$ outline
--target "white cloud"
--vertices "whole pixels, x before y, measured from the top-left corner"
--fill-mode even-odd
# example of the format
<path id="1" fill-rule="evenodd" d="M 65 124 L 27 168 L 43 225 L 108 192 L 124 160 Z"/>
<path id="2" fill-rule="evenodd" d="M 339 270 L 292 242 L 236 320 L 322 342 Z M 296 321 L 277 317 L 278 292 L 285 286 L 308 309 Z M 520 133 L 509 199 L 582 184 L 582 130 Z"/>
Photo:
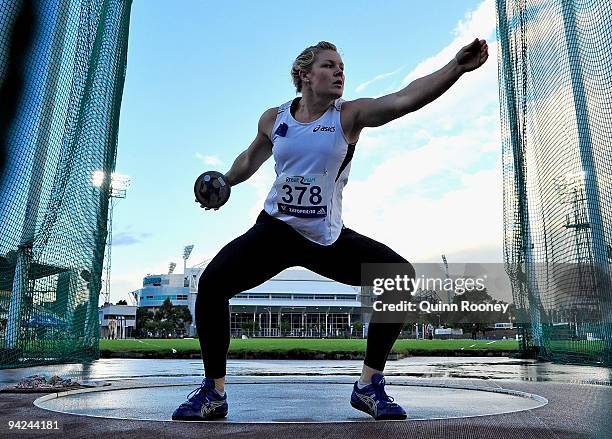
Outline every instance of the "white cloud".
<path id="1" fill-rule="evenodd" d="M 393 76 L 400 72 L 403 68 L 404 67 L 401 67 L 391 72 L 378 75 L 372 79 L 364 82 L 360 84 L 356 87 L 355 92 L 360 93 L 365 90 L 368 86 L 374 83 L 379 81 Z"/>
<path id="2" fill-rule="evenodd" d="M 466 13 L 464 20 L 460 20 L 457 24 L 453 32 L 454 36 L 457 38 L 462 39 L 479 36 L 480 38 L 489 37 L 494 34 L 496 25 L 495 6 L 494 0 L 485 0 L 475 9 Z"/>
<path id="3" fill-rule="evenodd" d="M 440 199 L 428 198 L 417 193 L 402 194 L 398 190 L 381 197 L 376 186 L 369 181 L 346 188 L 345 224 L 361 233 L 383 242 L 410 260 L 434 260 L 444 253 L 453 254 L 456 258 L 476 252 L 480 249 L 486 249 L 489 255 L 491 247 L 501 249 L 502 225 L 501 169 L 497 169 L 462 175 L 463 187 L 446 192 Z"/>
<path id="4" fill-rule="evenodd" d="M 377 134 L 381 131 L 376 129 L 372 129 L 367 131 L 362 132 L 358 143 L 358 147 L 361 155 L 365 155 L 376 154 L 380 150 L 385 148 L 387 143 L 384 135 L 380 136 Z"/>
<path id="5" fill-rule="evenodd" d="M 260 168 L 250 179 L 245 182 L 256 190 L 256 201 L 249 210 L 249 216 L 252 223 L 254 223 L 257 217 L 263 208 L 265 200 L 275 179 L 274 162 L 273 156 L 260 167 Z"/>
<path id="6" fill-rule="evenodd" d="M 196 151 L 195 156 L 195 157 L 202 161 L 205 165 L 218 166 L 222 164 L 223 163 L 218 156 L 214 155 L 203 155 L 197 152 Z"/>
<path id="7" fill-rule="evenodd" d="M 491 50 L 491 43 L 495 36 L 496 23 L 495 8 L 493 0 L 485 0 L 473 11 L 466 14 L 466 18 L 458 23 L 454 31 L 455 39 L 437 54 L 425 60 L 417 65 L 414 70 L 403 79 L 402 84 L 407 85 L 415 79 L 425 76 L 439 69 L 451 60 L 462 47 L 472 42 L 476 37 L 487 40 Z M 490 50 L 489 62 L 493 65 L 495 59 Z"/>

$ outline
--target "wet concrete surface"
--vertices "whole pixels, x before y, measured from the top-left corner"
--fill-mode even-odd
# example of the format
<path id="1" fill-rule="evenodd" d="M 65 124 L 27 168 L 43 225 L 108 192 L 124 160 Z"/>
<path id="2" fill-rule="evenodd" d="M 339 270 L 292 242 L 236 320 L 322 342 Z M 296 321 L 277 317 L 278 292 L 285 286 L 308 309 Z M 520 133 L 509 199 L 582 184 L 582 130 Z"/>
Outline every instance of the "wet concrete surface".
<path id="1" fill-rule="evenodd" d="M 346 422 L 373 421 L 370 416 L 351 407 L 349 401 L 353 382 L 345 377 L 329 377 L 325 380 L 306 377 L 293 377 L 288 380 L 258 377 L 231 379 L 226 388 L 230 410 L 227 418 L 219 422 Z M 406 409 L 411 420 L 442 419 L 501 414 L 537 408 L 548 403 L 545 398 L 504 389 L 498 386 L 477 386 L 470 382 L 462 381 L 468 386 L 462 387 L 438 380 L 421 383 L 416 381 L 396 380 L 386 386 L 387 393 Z M 149 420 L 170 420 L 173 411 L 197 384 L 155 385 L 150 378 L 147 387 L 112 386 L 90 392 L 78 392 L 44 397 L 35 402 L 36 406 L 49 410 L 73 414 L 111 418 Z"/>
<path id="2" fill-rule="evenodd" d="M 198 360 L 103 359 L 84 366 L 76 364 L 27 368 L 0 371 L 0 387 L 16 383 L 20 378 L 35 374 L 55 374 L 75 379 L 101 380 L 110 385 L 97 394 L 74 400 L 63 399 L 64 409 L 97 411 L 103 418 L 51 411 L 34 405 L 40 394 L 0 394 L 0 437 L 79 437 L 106 436 L 116 438 L 229 438 L 272 437 L 311 438 L 384 437 L 441 438 L 609 438 L 612 427 L 610 413 L 612 402 L 611 370 L 607 368 L 564 365 L 499 357 L 411 357 L 388 362 L 385 372 L 390 395 L 398 398 L 409 414 L 407 421 L 374 421 L 349 406 L 350 387 L 360 373 L 362 361 L 232 360 L 228 362 L 228 395 L 230 399 L 230 417 L 224 422 L 185 422 L 167 421 L 172 411 L 202 379 L 202 363 Z M 8 431 L 9 421 L 47 420 L 56 422 L 60 429 L 53 431 Z M 270 409 L 266 422 L 246 422 L 256 418 L 259 410 L 274 407 L 290 407 L 281 418 Z M 125 418 L 131 412 L 157 420 L 112 418 L 122 411 Z M 535 396 L 519 395 L 512 391 L 541 396 L 549 402 L 535 407 L 527 407 L 522 404 L 540 404 L 544 401 Z M 267 386 L 275 391 L 256 392 Z M 57 394 L 49 394 L 47 402 L 53 401 Z M 519 410 L 502 413 L 504 407 Z M 316 393 L 322 394 L 322 400 L 314 397 Z"/>
<path id="3" fill-rule="evenodd" d="M 612 381 L 612 369 L 590 366 L 561 365 L 533 360 L 525 360 L 502 357 L 409 357 L 387 363 L 384 374 L 388 377 L 442 378 L 459 378 L 545 382 L 610 385 Z M 36 374 L 52 375 L 57 374 L 64 377 L 82 380 L 107 380 L 130 379 L 151 377 L 186 378 L 203 375 L 203 366 L 201 360 L 147 359 L 101 359 L 87 365 L 71 364 L 0 370 L 0 387 L 16 383 L 20 378 Z M 361 373 L 362 361 L 356 360 L 228 360 L 227 376 L 283 376 L 288 375 L 316 376 L 336 375 L 357 376 Z"/>
<path id="4" fill-rule="evenodd" d="M 44 410 L 33 404 L 41 395 L 25 394 L 0 394 L 0 438 L 89 438 L 93 437 L 174 439 L 179 438 L 270 438 L 289 437 L 293 439 L 323 437 L 327 439 L 407 437 L 416 439 L 435 438 L 542 439 L 609 438 L 612 426 L 609 414 L 612 401 L 612 386 L 569 384 L 565 383 L 468 379 L 448 379 L 402 378 L 419 384 L 412 391 L 425 393 L 433 391 L 427 385 L 444 383 L 448 385 L 503 387 L 527 393 L 536 393 L 546 398 L 549 403 L 533 409 L 485 416 L 418 420 L 409 417 L 406 421 L 349 420 L 341 422 L 186 422 L 104 418 L 69 414 Z M 56 430 L 9 430 L 10 421 L 37 421 L 52 422 Z M 228 387 L 246 384 L 252 380 L 262 383 L 280 379 L 276 377 L 264 376 L 252 377 L 231 377 Z M 110 384 L 114 389 L 123 386 L 146 385 L 152 378 L 140 378 L 129 380 L 115 380 Z M 300 403 L 301 416 L 307 417 L 314 404 Z M 391 378 L 389 386 L 395 394 L 401 378 Z M 300 377 L 284 376 L 282 385 L 299 381 Z M 411 416 L 415 416 L 414 406 L 409 401 L 405 406 Z M 432 400 L 436 407 L 444 406 L 445 399 Z M 333 377 L 308 377 L 319 382 Z M 252 397 L 258 406 L 264 405 L 265 401 Z M 174 377 L 167 380 L 179 382 L 188 379 Z M 343 376 L 332 378 L 339 381 L 352 378 Z M 343 394 L 340 398 L 345 408 L 347 403 Z M 126 406 L 125 413 L 133 410 L 134 406 Z M 176 387 L 188 392 L 190 386 Z M 468 406 L 471 399 L 463 398 Z M 361 415 L 357 412 L 351 416 L 356 418 Z M 186 394 L 178 395 L 182 401 Z M 251 401 L 250 409 L 255 408 Z"/>

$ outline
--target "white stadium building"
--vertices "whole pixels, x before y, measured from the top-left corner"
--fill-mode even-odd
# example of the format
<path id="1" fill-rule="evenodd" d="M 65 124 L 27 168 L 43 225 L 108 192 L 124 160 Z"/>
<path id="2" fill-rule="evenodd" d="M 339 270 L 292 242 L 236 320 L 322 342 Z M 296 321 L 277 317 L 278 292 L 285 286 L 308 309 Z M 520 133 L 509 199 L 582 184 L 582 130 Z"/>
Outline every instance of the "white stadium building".
<path id="1" fill-rule="evenodd" d="M 353 324 L 362 322 L 366 333 L 369 316 L 365 311 L 372 308 L 366 304 L 367 297 L 361 297 L 361 288 L 339 283 L 302 268 L 295 267 L 283 271 L 268 281 L 252 289 L 242 292 L 230 299 L 231 331 L 234 336 L 245 334 L 268 337 L 281 336 L 308 337 L 337 337 L 349 335 L 362 336 L 362 331 L 355 331 Z M 135 292 L 139 307 L 156 310 L 168 296 L 174 305 L 187 305 L 192 315 L 193 323 L 189 330 L 190 336 L 196 333 L 194 313 L 198 281 L 208 262 L 186 269 L 186 274 L 147 275 L 143 281 L 143 287 Z"/>

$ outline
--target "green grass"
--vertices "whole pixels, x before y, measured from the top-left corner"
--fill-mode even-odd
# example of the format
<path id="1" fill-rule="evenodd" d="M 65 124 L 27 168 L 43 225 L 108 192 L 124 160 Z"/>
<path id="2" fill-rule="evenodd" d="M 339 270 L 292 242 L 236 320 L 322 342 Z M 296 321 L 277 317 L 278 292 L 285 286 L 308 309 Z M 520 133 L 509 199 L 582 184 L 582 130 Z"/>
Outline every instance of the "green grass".
<path id="1" fill-rule="evenodd" d="M 585 340 L 576 341 L 564 340 L 553 340 L 548 342 L 548 346 L 551 350 L 570 353 L 574 352 L 579 353 L 583 353 L 602 354 L 606 348 L 603 340 L 593 340 L 589 341 Z"/>
<path id="2" fill-rule="evenodd" d="M 240 339 L 232 339 L 230 345 L 230 352 L 251 351 L 255 352 L 301 350 L 306 350 L 322 352 L 365 352 L 366 340 L 362 339 L 301 339 L 279 338 L 257 338 L 244 340 Z M 500 351 L 518 351 L 518 343 L 514 340 L 499 340 L 494 342 L 487 340 L 421 340 L 404 339 L 396 341 L 393 351 L 399 353 L 408 353 L 412 351 L 447 351 L 451 352 L 465 350 Z M 163 352 L 171 350 L 200 352 L 198 339 L 154 339 L 132 340 L 108 340 L 102 339 L 100 343 L 100 349 L 115 352 Z"/>
<path id="3" fill-rule="evenodd" d="M 28 352 L 37 351 L 45 352 L 64 351 L 72 351 L 82 349 L 82 341 L 61 339 L 59 340 L 36 340 L 20 341 L 18 347 Z M 0 339 L 0 349 L 4 349 L 4 341 Z"/>

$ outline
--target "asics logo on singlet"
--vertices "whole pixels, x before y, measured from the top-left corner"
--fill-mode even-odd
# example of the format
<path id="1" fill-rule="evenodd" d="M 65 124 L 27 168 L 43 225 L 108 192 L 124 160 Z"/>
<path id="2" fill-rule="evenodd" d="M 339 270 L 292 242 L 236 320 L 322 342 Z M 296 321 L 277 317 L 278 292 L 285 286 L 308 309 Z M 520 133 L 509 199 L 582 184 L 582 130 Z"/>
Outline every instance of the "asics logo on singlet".
<path id="1" fill-rule="evenodd" d="M 335 132 L 335 126 L 325 126 L 317 125 L 313 130 L 313 132 L 318 132 L 316 131 L 325 132 Z"/>
<path id="2" fill-rule="evenodd" d="M 310 185 L 310 184 L 315 182 L 315 178 L 313 177 L 293 176 L 289 177 L 286 177 L 286 183 L 298 183 L 306 185 Z"/>

